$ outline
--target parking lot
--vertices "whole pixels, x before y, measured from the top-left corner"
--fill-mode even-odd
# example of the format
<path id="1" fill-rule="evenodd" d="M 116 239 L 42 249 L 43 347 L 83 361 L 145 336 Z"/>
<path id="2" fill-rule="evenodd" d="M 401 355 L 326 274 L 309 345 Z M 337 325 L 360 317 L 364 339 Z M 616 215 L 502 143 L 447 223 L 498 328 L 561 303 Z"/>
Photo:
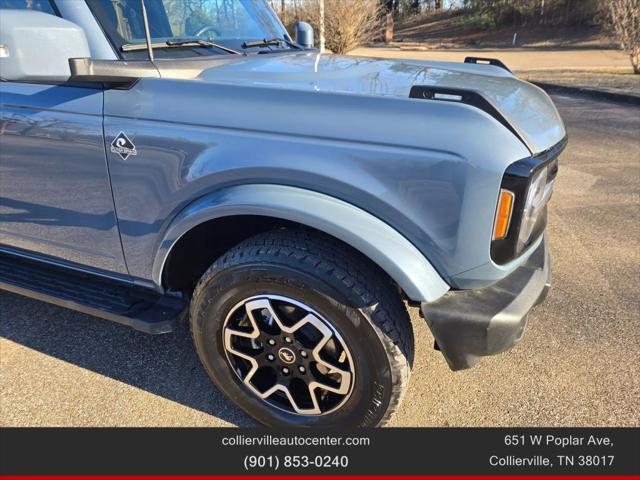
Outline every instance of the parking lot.
<path id="1" fill-rule="evenodd" d="M 550 211 L 549 233 L 553 264 L 554 286 L 545 304 L 534 309 L 523 341 L 508 353 L 482 360 L 475 369 L 451 373 L 440 353 L 433 350 L 433 340 L 425 322 L 412 313 L 416 338 L 416 357 L 411 384 L 393 426 L 527 426 L 636 425 L 640 424 L 640 123 L 640 108 L 582 98 L 555 96 L 569 133 L 569 146 L 560 161 L 560 171 Z M 0 291 L 0 424 L 4 426 L 204 426 L 253 425 L 252 421 L 223 397 L 207 378 L 193 350 L 187 325 L 165 336 L 147 336 L 119 325 Z"/>

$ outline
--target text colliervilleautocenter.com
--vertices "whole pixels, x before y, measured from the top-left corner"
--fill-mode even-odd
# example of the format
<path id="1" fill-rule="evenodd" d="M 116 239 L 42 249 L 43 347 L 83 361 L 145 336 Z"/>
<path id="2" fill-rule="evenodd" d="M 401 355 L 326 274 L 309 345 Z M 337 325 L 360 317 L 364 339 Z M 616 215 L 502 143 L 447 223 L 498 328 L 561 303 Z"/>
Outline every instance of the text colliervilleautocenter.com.
<path id="1" fill-rule="evenodd" d="M 329 435 L 319 436 L 281 436 L 268 434 L 260 435 L 254 435 L 239 434 L 222 437 L 221 442 L 222 446 L 329 446 L 333 447 L 338 446 L 369 446 L 371 442 L 369 437 L 346 437 Z"/>

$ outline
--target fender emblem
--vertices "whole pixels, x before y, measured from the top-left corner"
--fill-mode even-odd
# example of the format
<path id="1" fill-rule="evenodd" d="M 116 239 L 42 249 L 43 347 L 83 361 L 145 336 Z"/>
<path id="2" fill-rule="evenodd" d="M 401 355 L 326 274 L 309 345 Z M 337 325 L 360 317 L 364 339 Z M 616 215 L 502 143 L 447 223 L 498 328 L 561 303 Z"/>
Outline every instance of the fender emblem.
<path id="1" fill-rule="evenodd" d="M 112 143 L 110 148 L 111 152 L 118 154 L 125 161 L 129 156 L 133 155 L 137 155 L 137 151 L 135 146 L 132 141 L 128 138 L 124 132 L 120 132 L 114 139 Z"/>

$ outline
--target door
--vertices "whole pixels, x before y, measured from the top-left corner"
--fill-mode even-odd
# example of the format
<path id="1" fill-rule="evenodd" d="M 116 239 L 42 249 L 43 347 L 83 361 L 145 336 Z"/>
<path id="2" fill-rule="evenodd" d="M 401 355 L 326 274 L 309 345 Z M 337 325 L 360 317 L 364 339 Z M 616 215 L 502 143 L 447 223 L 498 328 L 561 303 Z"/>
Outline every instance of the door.
<path id="1" fill-rule="evenodd" d="M 51 85 L 3 81 L 0 84 L 0 245 L 18 248 L 95 268 L 126 274 L 111 189 L 103 135 L 103 89 L 61 85 Z"/>

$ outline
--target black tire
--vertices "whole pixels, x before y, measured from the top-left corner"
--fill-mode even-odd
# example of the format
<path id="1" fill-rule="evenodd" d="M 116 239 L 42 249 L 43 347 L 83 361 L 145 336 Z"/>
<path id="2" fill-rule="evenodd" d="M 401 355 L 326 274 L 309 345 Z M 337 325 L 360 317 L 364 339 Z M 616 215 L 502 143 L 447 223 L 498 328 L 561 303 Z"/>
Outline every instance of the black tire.
<path id="1" fill-rule="evenodd" d="M 398 408 L 408 383 L 413 356 L 413 334 L 408 313 L 397 289 L 386 275 L 357 251 L 326 235 L 300 228 L 276 230 L 260 234 L 241 243 L 214 262 L 201 278 L 194 292 L 190 307 L 192 333 L 197 352 L 208 374 L 219 388 L 244 411 L 261 423 L 271 426 L 375 426 L 385 424 Z M 232 369 L 224 347 L 223 324 L 234 307 L 244 299 L 265 294 L 273 294 L 298 300 L 322 315 L 345 342 L 355 371 L 350 394 L 337 409 L 323 415 L 301 415 L 278 408 L 255 395 Z"/>

